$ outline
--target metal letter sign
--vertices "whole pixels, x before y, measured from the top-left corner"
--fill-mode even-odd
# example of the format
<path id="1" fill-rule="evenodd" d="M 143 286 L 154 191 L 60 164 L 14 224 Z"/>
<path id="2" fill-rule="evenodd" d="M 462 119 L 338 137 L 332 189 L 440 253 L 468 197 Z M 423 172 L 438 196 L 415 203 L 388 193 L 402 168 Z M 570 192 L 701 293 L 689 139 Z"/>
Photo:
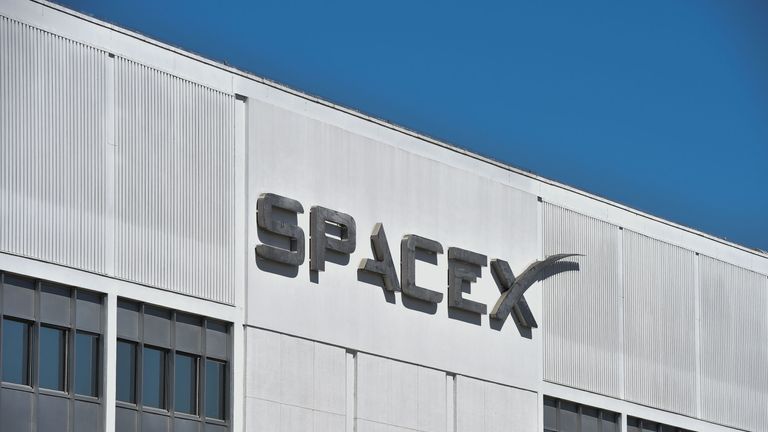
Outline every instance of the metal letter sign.
<path id="1" fill-rule="evenodd" d="M 401 241 L 401 266 L 402 290 L 405 295 L 431 303 L 441 303 L 444 294 L 417 286 L 415 282 L 415 269 L 416 253 L 417 249 L 436 255 L 443 253 L 443 248 L 438 242 L 419 236 L 410 234 L 404 236 Z"/>
<path id="2" fill-rule="evenodd" d="M 305 254 L 304 233 L 302 229 L 294 225 L 289 225 L 281 221 L 276 220 L 273 216 L 273 208 L 279 208 L 297 214 L 304 213 L 302 205 L 298 201 L 272 194 L 261 194 L 257 201 L 257 225 L 260 229 L 289 238 L 291 243 L 290 250 L 283 249 L 273 246 L 262 244 L 256 246 L 256 254 L 263 259 L 293 266 L 300 266 L 304 261 Z"/>
<path id="3" fill-rule="evenodd" d="M 515 278 L 514 274 L 506 261 L 495 259 L 491 261 L 491 269 L 500 285 L 499 287 L 502 292 L 501 296 L 497 301 L 490 315 L 493 318 L 503 321 L 514 311 L 521 325 L 530 328 L 536 328 L 537 324 L 523 295 L 532 284 L 541 277 L 543 272 L 554 265 L 557 261 L 574 256 L 582 256 L 578 254 L 559 254 L 548 257 L 544 260 L 533 262 L 519 277 Z"/>
<path id="4" fill-rule="evenodd" d="M 377 223 L 374 227 L 372 235 L 370 236 L 372 249 L 375 259 L 362 259 L 359 268 L 363 270 L 378 274 L 382 277 L 386 289 L 393 292 L 401 289 L 384 230 L 383 224 Z"/>
<path id="5" fill-rule="evenodd" d="M 319 206 L 313 206 L 310 211 L 310 269 L 314 271 L 325 271 L 326 250 L 330 250 L 344 254 L 349 254 L 353 253 L 356 247 L 356 229 L 354 219 L 349 215 Z M 328 237 L 326 234 L 327 223 L 338 226 L 339 232 L 339 238 Z"/>
<path id="6" fill-rule="evenodd" d="M 487 257 L 484 255 L 458 248 L 452 247 L 448 249 L 448 279 L 449 283 L 448 290 L 448 305 L 455 308 L 482 315 L 487 313 L 487 305 L 467 299 L 463 297 L 463 286 L 465 282 L 469 284 L 474 283 L 480 275 L 481 267 L 487 266 Z"/>
<path id="7" fill-rule="evenodd" d="M 418 251 L 436 256 L 443 253 L 443 246 L 435 241 L 412 234 L 404 235 L 401 240 L 400 257 L 401 280 L 399 280 L 382 223 L 375 223 L 370 239 L 373 258 L 362 259 L 358 269 L 381 276 L 384 289 L 392 292 L 401 291 L 403 295 L 436 305 L 443 300 L 443 293 L 421 287 L 416 284 L 415 266 Z M 504 322 L 511 314 L 522 328 L 536 328 L 537 323 L 524 297 L 524 293 L 537 281 L 549 276 L 546 272 L 558 262 L 566 258 L 583 255 L 568 253 L 553 255 L 530 265 L 516 278 L 507 262 L 499 259 L 491 259 L 491 271 L 501 294 L 490 314 L 491 318 Z M 257 201 L 257 225 L 260 230 L 288 238 L 292 244 L 288 249 L 262 244 L 256 245 L 256 254 L 262 259 L 297 267 L 304 263 L 304 232 L 300 227 L 276 219 L 272 209 L 280 209 L 296 215 L 303 213 L 303 207 L 298 201 L 268 193 L 260 195 Z M 350 215 L 319 206 L 313 206 L 310 211 L 310 271 L 325 271 L 326 251 L 349 255 L 356 250 L 356 227 L 354 219 Z M 448 252 L 448 307 L 480 315 L 487 314 L 487 305 L 463 297 L 465 287 L 470 287 L 481 275 L 482 267 L 487 266 L 487 256 L 455 247 L 449 247 Z"/>

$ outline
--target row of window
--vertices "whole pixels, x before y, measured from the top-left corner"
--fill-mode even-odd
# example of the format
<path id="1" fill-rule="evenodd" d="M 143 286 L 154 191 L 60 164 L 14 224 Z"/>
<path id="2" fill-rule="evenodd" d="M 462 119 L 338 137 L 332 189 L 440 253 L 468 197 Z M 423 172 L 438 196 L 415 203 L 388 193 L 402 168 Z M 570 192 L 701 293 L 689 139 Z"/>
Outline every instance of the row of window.
<path id="1" fill-rule="evenodd" d="M 99 358 L 99 335 L 83 331 L 74 331 L 74 350 L 69 350 L 70 340 L 69 330 L 45 325 L 40 325 L 11 318 L 2 318 L 2 382 L 29 386 L 37 385 L 41 388 L 63 392 L 68 392 L 68 358 L 74 362 L 74 393 L 83 396 L 98 397 Z M 36 359 L 37 375 L 33 373 L 30 360 L 31 346 L 38 346 Z M 35 345 L 33 336 L 37 336 Z"/>
<path id="2" fill-rule="evenodd" d="M 660 423 L 630 416 L 627 419 L 627 431 L 630 432 L 692 432 L 687 430 L 680 428 Z"/>
<path id="3" fill-rule="evenodd" d="M 196 422 L 201 430 L 208 430 L 207 423 L 215 430 L 227 430 L 229 363 L 231 353 L 230 326 L 223 322 L 118 298 L 116 349 L 116 402 L 118 412 L 127 431 L 156 430 L 152 419 L 169 418 L 164 424 L 189 427 Z M 104 296 L 100 294 L 6 273 L 0 273 L 0 396 L 16 399 L 24 412 L 35 412 L 39 421 L 54 424 L 59 413 L 51 410 L 46 398 L 62 398 L 77 399 L 76 407 L 102 405 L 104 339 Z M 41 397 L 15 396 L 39 392 Z M 60 425 L 65 429 L 73 426 Z"/>
<path id="4" fill-rule="evenodd" d="M 616 412 L 544 396 L 544 432 L 617 432 L 621 430 L 620 415 Z M 627 432 L 691 432 L 683 429 L 634 417 L 627 416 Z"/>
<path id="5" fill-rule="evenodd" d="M 121 409 L 166 413 L 176 417 L 183 416 L 217 422 L 226 422 L 227 406 L 227 387 L 229 348 L 228 327 L 222 322 L 144 304 L 121 300 L 118 304 L 117 379 L 117 389 L 116 398 Z"/>
<path id="6" fill-rule="evenodd" d="M 197 399 L 200 393 L 201 379 L 204 375 L 204 394 L 205 418 L 225 420 L 225 406 L 226 362 L 219 360 L 175 351 L 173 356 L 169 355 L 169 350 L 155 347 L 145 346 L 140 350 L 136 342 L 117 340 L 117 400 L 131 404 L 140 404 L 147 407 L 165 410 L 169 407 L 168 392 L 169 385 L 168 380 L 169 370 L 173 370 L 173 410 L 178 413 L 198 415 L 201 402 Z M 140 394 L 137 389 L 140 384 L 141 388 Z M 200 362 L 204 362 L 202 371 Z M 141 380 L 136 378 L 141 374 Z"/>

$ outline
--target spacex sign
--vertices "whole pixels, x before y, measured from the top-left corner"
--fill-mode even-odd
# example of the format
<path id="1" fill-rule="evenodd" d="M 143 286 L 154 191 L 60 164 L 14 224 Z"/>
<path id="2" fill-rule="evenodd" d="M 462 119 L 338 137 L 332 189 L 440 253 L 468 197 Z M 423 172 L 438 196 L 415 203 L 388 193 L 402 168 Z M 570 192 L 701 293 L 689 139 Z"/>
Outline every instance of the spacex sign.
<path id="1" fill-rule="evenodd" d="M 410 233 L 403 234 L 400 241 L 400 277 L 393 259 L 383 223 L 375 223 L 370 236 L 372 258 L 361 259 L 358 269 L 380 277 L 384 289 L 392 292 L 399 291 L 402 295 L 428 303 L 437 304 L 444 300 L 444 293 L 416 285 L 415 261 L 445 253 L 440 242 Z M 270 244 L 258 244 L 255 250 L 256 255 L 263 260 L 287 266 L 298 267 L 304 264 L 306 256 L 305 233 L 296 223 L 289 221 L 304 213 L 303 205 L 298 201 L 271 193 L 263 193 L 257 199 L 257 225 L 260 232 L 275 240 Z M 524 297 L 525 292 L 535 282 L 552 273 L 552 267 L 559 261 L 579 254 L 561 253 L 533 262 L 516 277 L 507 261 L 498 258 L 490 259 L 491 272 L 500 294 L 490 312 L 490 318 L 503 322 L 511 315 L 521 327 L 529 328 L 537 327 L 537 323 Z M 320 206 L 312 206 L 310 212 L 309 265 L 311 271 L 320 272 L 325 270 L 327 252 L 350 256 L 356 249 L 356 224 L 352 216 Z M 488 266 L 488 259 L 485 255 L 456 247 L 447 247 L 448 268 L 447 307 L 479 315 L 488 314 L 488 305 L 464 297 L 464 287 L 477 281 L 481 274 L 481 268 Z"/>

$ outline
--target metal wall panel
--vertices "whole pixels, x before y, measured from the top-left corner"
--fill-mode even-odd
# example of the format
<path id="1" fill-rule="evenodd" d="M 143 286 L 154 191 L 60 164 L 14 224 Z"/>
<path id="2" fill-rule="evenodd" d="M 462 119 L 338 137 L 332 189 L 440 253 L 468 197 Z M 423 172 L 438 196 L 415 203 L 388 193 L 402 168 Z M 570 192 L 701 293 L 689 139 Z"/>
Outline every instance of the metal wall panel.
<path id="1" fill-rule="evenodd" d="M 121 58 L 111 59 L 107 53 L 0 16 L 0 250 L 226 303 L 234 301 L 234 97 Z"/>
<path id="2" fill-rule="evenodd" d="M 106 226 L 104 216 L 106 208 L 105 141 L 106 133 L 107 53 L 5 18 L 0 16 L 0 250 L 101 273 L 105 270 L 105 240 Z"/>
<path id="3" fill-rule="evenodd" d="M 702 418 L 750 430 L 768 431 L 768 313 L 768 277 L 701 255 L 699 259 L 701 395 Z"/>
<path id="4" fill-rule="evenodd" d="M 234 97 L 118 57 L 115 62 L 116 108 L 116 163 L 115 181 L 117 230 L 116 273 L 118 277 L 199 297 L 230 303 L 234 300 Z"/>
<path id="5" fill-rule="evenodd" d="M 695 277 L 693 252 L 642 235 L 628 230 L 624 230 L 623 243 L 624 329 L 625 399 L 662 409 L 694 416 L 696 411 Z"/>
<path id="6" fill-rule="evenodd" d="M 542 328 L 544 340 L 544 378 L 550 381 L 607 395 L 619 397 L 621 389 L 622 325 L 622 294 L 620 270 L 619 229 L 615 226 L 545 202 L 543 208 L 544 256 L 560 253 L 579 253 L 586 256 L 568 260 L 579 263 L 579 270 L 559 273 L 543 281 L 543 305 Z"/>

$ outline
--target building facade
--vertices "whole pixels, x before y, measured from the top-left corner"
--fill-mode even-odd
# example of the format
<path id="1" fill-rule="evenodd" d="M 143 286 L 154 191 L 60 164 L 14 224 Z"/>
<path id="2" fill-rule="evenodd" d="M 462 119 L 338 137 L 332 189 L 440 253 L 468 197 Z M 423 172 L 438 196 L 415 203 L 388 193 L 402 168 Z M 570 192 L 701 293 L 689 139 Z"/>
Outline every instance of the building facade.
<path id="1" fill-rule="evenodd" d="M 768 431 L 768 256 L 513 168 L 45 2 L 9 0 L 0 3 L 0 430 L 17 432 L 82 431 L 464 432 L 469 431 Z"/>

